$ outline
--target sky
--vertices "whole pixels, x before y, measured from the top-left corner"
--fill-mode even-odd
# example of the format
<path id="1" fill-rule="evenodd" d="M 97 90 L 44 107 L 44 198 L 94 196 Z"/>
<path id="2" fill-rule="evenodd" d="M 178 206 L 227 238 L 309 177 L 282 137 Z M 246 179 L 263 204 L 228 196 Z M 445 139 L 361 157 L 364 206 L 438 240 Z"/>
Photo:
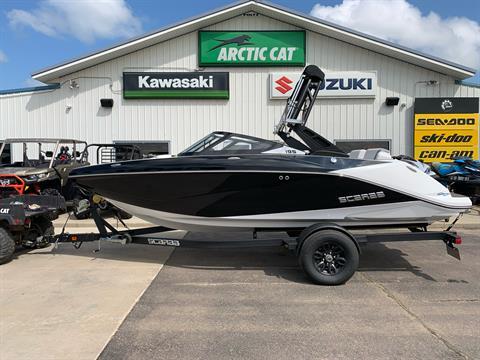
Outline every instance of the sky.
<path id="1" fill-rule="evenodd" d="M 0 89 L 20 88 L 39 85 L 29 76 L 35 71 L 88 53 L 156 29 L 200 14 L 231 3 L 232 0 L 76 0 L 0 0 Z M 308 14 L 433 55 L 480 70 L 480 0 L 272 0 L 278 4 Z M 466 81 L 480 84 L 480 74 Z"/>

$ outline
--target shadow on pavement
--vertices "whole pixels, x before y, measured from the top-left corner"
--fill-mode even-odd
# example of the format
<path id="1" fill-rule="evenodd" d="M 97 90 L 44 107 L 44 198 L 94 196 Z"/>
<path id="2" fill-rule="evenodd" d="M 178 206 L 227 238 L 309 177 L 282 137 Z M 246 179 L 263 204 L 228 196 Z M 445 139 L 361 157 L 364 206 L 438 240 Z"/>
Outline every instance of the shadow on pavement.
<path id="1" fill-rule="evenodd" d="M 261 270 L 268 276 L 300 283 L 311 283 L 299 266 L 294 253 L 281 248 L 265 249 L 210 250 L 200 249 L 176 249 L 166 264 L 168 266 L 188 269 L 226 271 L 251 270 Z M 423 272 L 421 268 L 411 264 L 405 257 L 409 255 L 397 249 L 389 248 L 382 244 L 372 244 L 362 250 L 358 271 L 377 271 L 381 272 L 398 271 L 409 272 L 428 281 L 436 281 L 433 277 Z"/>
<path id="2" fill-rule="evenodd" d="M 309 281 L 299 266 L 294 252 L 281 248 L 205 249 L 177 248 L 165 265 L 169 266 L 188 269 L 201 270 L 231 271 L 240 270 L 262 270 L 266 275 L 299 283 L 308 283 Z M 21 256 L 62 255 L 89 257 L 93 260 L 100 259 L 123 261 L 149 262 L 154 263 L 159 261 L 160 253 L 165 253 L 168 248 L 134 244 L 125 246 L 103 242 L 98 252 L 98 241 L 89 243 L 84 243 L 80 249 L 76 249 L 70 244 L 62 244 L 56 249 L 51 248 L 32 251 L 22 250 L 17 254 Z M 410 263 L 406 258 L 408 254 L 398 249 L 388 248 L 385 244 L 377 243 L 362 247 L 361 251 L 359 271 L 405 271 L 429 281 L 436 281 L 434 278 L 423 272 L 421 268 Z M 241 238 L 242 234 L 235 233 L 219 234 L 188 233 L 185 237 L 191 240 L 207 238 L 211 240 L 219 239 L 228 241 Z M 265 237 L 278 237 L 278 234 L 272 233 Z"/>

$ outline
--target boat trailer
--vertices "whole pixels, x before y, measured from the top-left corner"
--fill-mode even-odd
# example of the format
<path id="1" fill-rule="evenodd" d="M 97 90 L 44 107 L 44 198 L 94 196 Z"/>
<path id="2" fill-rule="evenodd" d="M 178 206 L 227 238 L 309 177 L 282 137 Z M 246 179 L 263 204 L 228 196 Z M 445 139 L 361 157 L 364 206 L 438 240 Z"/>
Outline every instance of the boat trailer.
<path id="1" fill-rule="evenodd" d="M 448 254 L 460 260 L 459 250 L 454 246 L 462 243 L 462 239 L 456 232 L 451 230 L 458 218 L 445 230 L 437 231 L 428 231 L 425 227 L 409 228 L 409 231 L 397 232 L 355 233 L 334 223 L 318 223 L 303 229 L 281 229 L 268 231 L 288 232 L 289 236 L 274 238 L 262 238 L 257 235 L 266 229 L 259 229 L 254 231 L 251 239 L 221 241 L 209 240 L 194 240 L 170 238 L 166 232 L 177 230 L 161 226 L 133 229 L 129 229 L 119 217 L 118 220 L 125 226 L 127 230 L 118 230 L 100 216 L 99 210 L 96 205 L 92 205 L 92 217 L 98 229 L 98 233 L 69 233 L 64 231 L 67 221 L 60 234 L 48 237 L 48 241 L 57 245 L 69 243 L 78 249 L 85 242 L 99 241 L 99 248 L 102 241 L 123 244 L 138 244 L 160 246 L 212 249 L 226 249 L 264 247 L 283 247 L 295 253 L 302 268 L 313 282 L 323 285 L 336 285 L 345 283 L 354 273 L 358 268 L 361 246 L 371 243 L 382 243 L 402 241 L 413 241 L 440 240 L 445 243 Z"/>

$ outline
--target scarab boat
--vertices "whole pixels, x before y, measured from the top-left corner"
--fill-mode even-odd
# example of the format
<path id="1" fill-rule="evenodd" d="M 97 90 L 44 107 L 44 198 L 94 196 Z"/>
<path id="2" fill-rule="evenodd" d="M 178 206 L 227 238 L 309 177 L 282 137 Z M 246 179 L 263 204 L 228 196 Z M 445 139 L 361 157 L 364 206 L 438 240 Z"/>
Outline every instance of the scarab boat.
<path id="1" fill-rule="evenodd" d="M 357 150 L 347 155 L 329 141 L 305 126 L 320 86 L 324 80 L 324 74 L 318 67 L 311 65 L 306 67 L 290 98 L 275 132 L 284 142 L 279 142 L 228 132 L 213 132 L 174 157 L 137 160 L 85 167 L 72 171 L 71 176 L 79 186 L 92 190 L 123 210 L 147 221 L 175 229 L 210 231 L 268 229 L 300 229 L 316 223 L 331 222 L 346 227 L 394 226 L 399 227 L 426 226 L 435 221 L 453 217 L 470 209 L 471 203 L 467 197 L 453 197 L 444 186 L 417 168 L 405 162 L 392 159 L 388 151 L 381 149 Z"/>

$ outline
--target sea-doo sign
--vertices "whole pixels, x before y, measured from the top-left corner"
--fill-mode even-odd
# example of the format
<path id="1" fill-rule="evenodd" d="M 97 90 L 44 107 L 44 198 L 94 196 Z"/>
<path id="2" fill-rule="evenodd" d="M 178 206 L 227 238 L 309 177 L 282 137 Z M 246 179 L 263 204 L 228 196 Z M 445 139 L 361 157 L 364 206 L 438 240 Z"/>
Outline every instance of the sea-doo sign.
<path id="1" fill-rule="evenodd" d="M 479 146 L 478 136 L 479 126 L 479 98 L 417 98 L 415 101 L 414 129 L 415 127 L 414 140 L 414 150 L 415 158 L 427 162 L 449 161 L 455 157 L 470 157 L 478 160 Z"/>
<path id="2" fill-rule="evenodd" d="M 199 99 L 229 99 L 229 72 L 161 72 L 157 73 L 149 72 L 123 72 L 123 95 L 125 99 L 148 99 L 159 98 L 182 99 L 194 98 Z"/>
<path id="3" fill-rule="evenodd" d="M 377 80 L 375 72 L 327 72 L 325 75 L 325 81 L 321 86 L 317 96 L 321 97 L 375 97 L 376 93 Z M 270 99 L 285 99 L 290 96 L 296 83 L 300 79 L 301 73 L 270 73 Z"/>
<path id="4" fill-rule="evenodd" d="M 305 31 L 199 31 L 198 35 L 199 51 L 198 49 L 199 62 L 199 66 L 207 67 L 208 66 L 304 66 L 305 62 Z"/>

